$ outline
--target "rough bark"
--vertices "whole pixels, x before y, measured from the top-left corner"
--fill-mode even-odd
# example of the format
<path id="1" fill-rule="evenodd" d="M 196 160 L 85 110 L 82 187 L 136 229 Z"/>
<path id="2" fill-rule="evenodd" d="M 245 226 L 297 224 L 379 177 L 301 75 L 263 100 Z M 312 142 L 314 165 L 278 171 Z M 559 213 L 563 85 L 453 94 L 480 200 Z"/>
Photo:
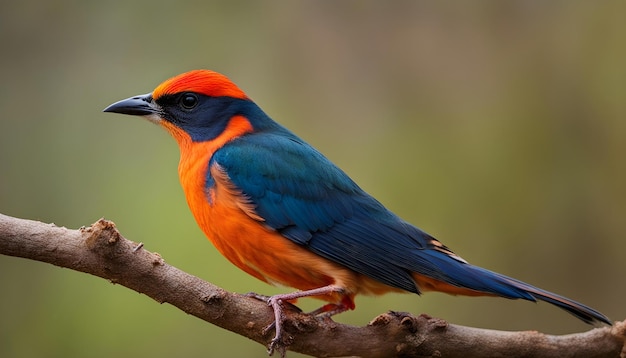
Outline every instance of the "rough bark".
<path id="1" fill-rule="evenodd" d="M 34 221 L 10 217 L 0 214 L 0 253 L 45 262 L 98 276 L 146 295 L 161 303 L 166 302 L 190 314 L 267 346 L 273 335 L 273 330 L 263 331 L 274 320 L 272 311 L 264 302 L 242 295 L 231 293 L 167 264 L 159 255 L 143 249 L 143 245 L 124 239 L 112 222 L 102 219 L 90 226 L 74 230 Z M 583 333 L 555 336 L 532 331 L 507 332 L 459 326 L 426 315 L 414 316 L 407 313 L 389 312 L 374 318 L 367 326 L 357 327 L 337 323 L 327 318 L 313 317 L 293 310 L 285 327 L 291 338 L 290 350 L 314 356 L 325 357 L 353 356 L 366 357 L 579 357 L 625 357 L 626 321 L 616 322 L 614 326 L 593 329 Z"/>

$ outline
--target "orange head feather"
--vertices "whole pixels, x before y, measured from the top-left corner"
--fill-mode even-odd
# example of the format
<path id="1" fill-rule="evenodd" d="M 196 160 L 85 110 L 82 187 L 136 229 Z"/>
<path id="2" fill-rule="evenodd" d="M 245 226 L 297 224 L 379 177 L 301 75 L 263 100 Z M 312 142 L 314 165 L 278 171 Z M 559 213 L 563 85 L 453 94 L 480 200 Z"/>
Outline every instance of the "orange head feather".
<path id="1" fill-rule="evenodd" d="M 241 99 L 248 99 L 245 93 L 234 84 L 228 77 L 216 72 L 208 70 L 193 70 L 173 77 L 165 81 L 155 88 L 152 94 L 153 99 L 157 99 L 165 95 L 176 94 L 182 92 L 194 92 L 212 97 L 229 97 Z"/>

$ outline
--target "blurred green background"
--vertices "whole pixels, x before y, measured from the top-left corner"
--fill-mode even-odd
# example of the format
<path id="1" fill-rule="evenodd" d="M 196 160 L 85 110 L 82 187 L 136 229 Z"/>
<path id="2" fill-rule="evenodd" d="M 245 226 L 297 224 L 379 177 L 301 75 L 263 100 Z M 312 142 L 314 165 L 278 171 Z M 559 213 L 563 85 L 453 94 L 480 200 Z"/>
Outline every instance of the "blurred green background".
<path id="1" fill-rule="evenodd" d="M 231 1 L 10 1 L 0 3 L 0 213 L 76 228 L 104 217 L 114 220 L 125 236 L 160 254 L 171 264 L 234 292 L 279 293 L 289 289 L 272 288 L 244 274 L 222 258 L 198 230 L 187 207 L 177 177 L 178 148 L 163 130 L 140 119 L 100 112 L 113 101 L 148 92 L 166 78 L 194 68 L 210 68 L 227 74 L 274 118 L 317 147 L 394 212 L 432 234 L 469 261 L 584 302 L 615 319 L 624 319 L 626 228 L 626 4 L 621 1 L 510 1 L 454 2 L 297 1 L 257 2 Z M 0 357 L 266 357 L 264 347 L 105 280 L 40 263 L 0 255 Z M 338 321 L 361 325 L 388 309 L 426 313 L 460 324 L 508 330 L 539 330 L 557 334 L 586 330 L 588 326 L 551 305 L 491 298 L 468 298 L 434 294 L 422 296 L 393 294 L 380 298 L 358 297 L 357 310 L 337 316 Z M 302 301 L 303 308 L 315 308 L 318 302 Z"/>

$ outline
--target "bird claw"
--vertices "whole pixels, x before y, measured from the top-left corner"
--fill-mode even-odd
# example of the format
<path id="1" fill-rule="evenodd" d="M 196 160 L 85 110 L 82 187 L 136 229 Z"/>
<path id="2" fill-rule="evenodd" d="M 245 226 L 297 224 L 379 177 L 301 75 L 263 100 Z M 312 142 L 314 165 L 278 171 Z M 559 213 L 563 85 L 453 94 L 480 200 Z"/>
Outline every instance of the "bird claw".
<path id="1" fill-rule="evenodd" d="M 286 349 L 291 343 L 294 337 L 289 336 L 287 340 L 283 339 L 282 334 L 275 336 L 270 342 L 268 346 L 268 356 L 272 356 L 276 351 L 279 352 L 281 358 L 284 358 L 286 354 Z"/>
<path id="2" fill-rule="evenodd" d="M 269 299 L 272 297 L 252 292 L 247 292 L 249 293 L 245 293 L 244 296 L 247 297 L 253 298 L 264 302 L 269 303 Z"/>
<path id="3" fill-rule="evenodd" d="M 266 335 L 270 330 L 274 329 L 276 324 L 274 320 L 273 322 L 268 325 L 265 327 L 263 329 L 261 333 L 263 334 L 261 335 Z"/>
<path id="4" fill-rule="evenodd" d="M 269 355 L 272 356 L 275 352 L 279 352 L 281 358 L 285 357 L 286 349 L 294 338 L 288 334 L 286 338 L 283 335 L 282 325 L 286 319 L 283 312 L 285 308 L 293 312 L 302 313 L 301 309 L 289 302 L 274 296 L 268 296 L 251 292 L 248 293 L 244 294 L 244 296 L 256 299 L 265 303 L 273 309 L 275 316 L 275 320 L 264 328 L 263 327 L 262 334 L 265 335 L 274 328 L 276 332 L 274 337 L 267 346 Z"/>
<path id="5" fill-rule="evenodd" d="M 268 353 L 271 357 L 275 351 L 280 351 L 281 358 L 285 357 L 286 349 L 292 342 L 294 338 L 288 334 L 284 334 L 283 326 L 286 321 L 286 316 L 283 310 L 287 309 L 295 313 L 302 313 L 302 310 L 290 302 L 299 298 L 312 296 L 323 295 L 334 293 L 344 293 L 344 288 L 334 285 L 330 285 L 319 288 L 305 291 L 300 291 L 288 294 L 275 295 L 269 297 L 251 292 L 244 295 L 267 303 L 274 310 L 274 322 L 270 324 L 263 329 L 262 334 L 264 335 L 273 328 L 275 329 L 275 335 L 268 345 Z M 349 295 L 345 297 L 341 304 L 329 304 L 315 311 L 318 316 L 330 316 L 354 307 L 352 299 Z"/>
<path id="6" fill-rule="evenodd" d="M 280 352 L 281 358 L 285 356 L 287 347 L 292 343 L 293 338 L 290 334 L 285 334 L 283 327 L 286 320 L 286 316 L 284 312 L 285 307 L 289 307 L 290 310 L 295 309 L 298 313 L 302 312 L 299 308 L 277 296 L 272 296 L 267 301 L 269 306 L 271 306 L 274 311 L 275 321 L 264 328 L 263 333 L 267 332 L 273 328 L 275 329 L 275 335 L 268 345 L 268 354 L 271 356 L 276 351 Z"/>

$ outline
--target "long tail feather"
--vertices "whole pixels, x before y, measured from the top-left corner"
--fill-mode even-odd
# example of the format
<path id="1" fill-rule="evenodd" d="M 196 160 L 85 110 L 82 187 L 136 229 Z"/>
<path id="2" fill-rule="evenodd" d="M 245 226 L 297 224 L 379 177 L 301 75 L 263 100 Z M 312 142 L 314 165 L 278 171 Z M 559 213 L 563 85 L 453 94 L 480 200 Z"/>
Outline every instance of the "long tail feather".
<path id="1" fill-rule="evenodd" d="M 418 273 L 449 285 L 470 290 L 487 295 L 494 295 L 512 299 L 523 299 L 531 301 L 541 300 L 552 304 L 572 314 L 583 321 L 590 324 L 601 322 L 610 325 L 612 324 L 609 318 L 601 313 L 585 305 L 562 296 L 538 288 L 526 283 L 489 270 L 454 259 L 438 251 L 433 250 L 422 253 L 427 255 L 428 267 L 437 267 L 434 271 L 423 271 Z M 454 291 L 446 290 L 450 293 L 455 293 Z"/>
<path id="2" fill-rule="evenodd" d="M 536 299 L 550 303 L 566 311 L 589 324 L 593 324 L 597 322 L 602 322 L 610 325 L 612 324 L 609 318 L 601 313 L 585 305 L 562 296 L 538 288 L 520 281 L 495 273 L 492 274 L 499 276 L 504 280 L 507 281 L 512 285 L 526 291 Z"/>

